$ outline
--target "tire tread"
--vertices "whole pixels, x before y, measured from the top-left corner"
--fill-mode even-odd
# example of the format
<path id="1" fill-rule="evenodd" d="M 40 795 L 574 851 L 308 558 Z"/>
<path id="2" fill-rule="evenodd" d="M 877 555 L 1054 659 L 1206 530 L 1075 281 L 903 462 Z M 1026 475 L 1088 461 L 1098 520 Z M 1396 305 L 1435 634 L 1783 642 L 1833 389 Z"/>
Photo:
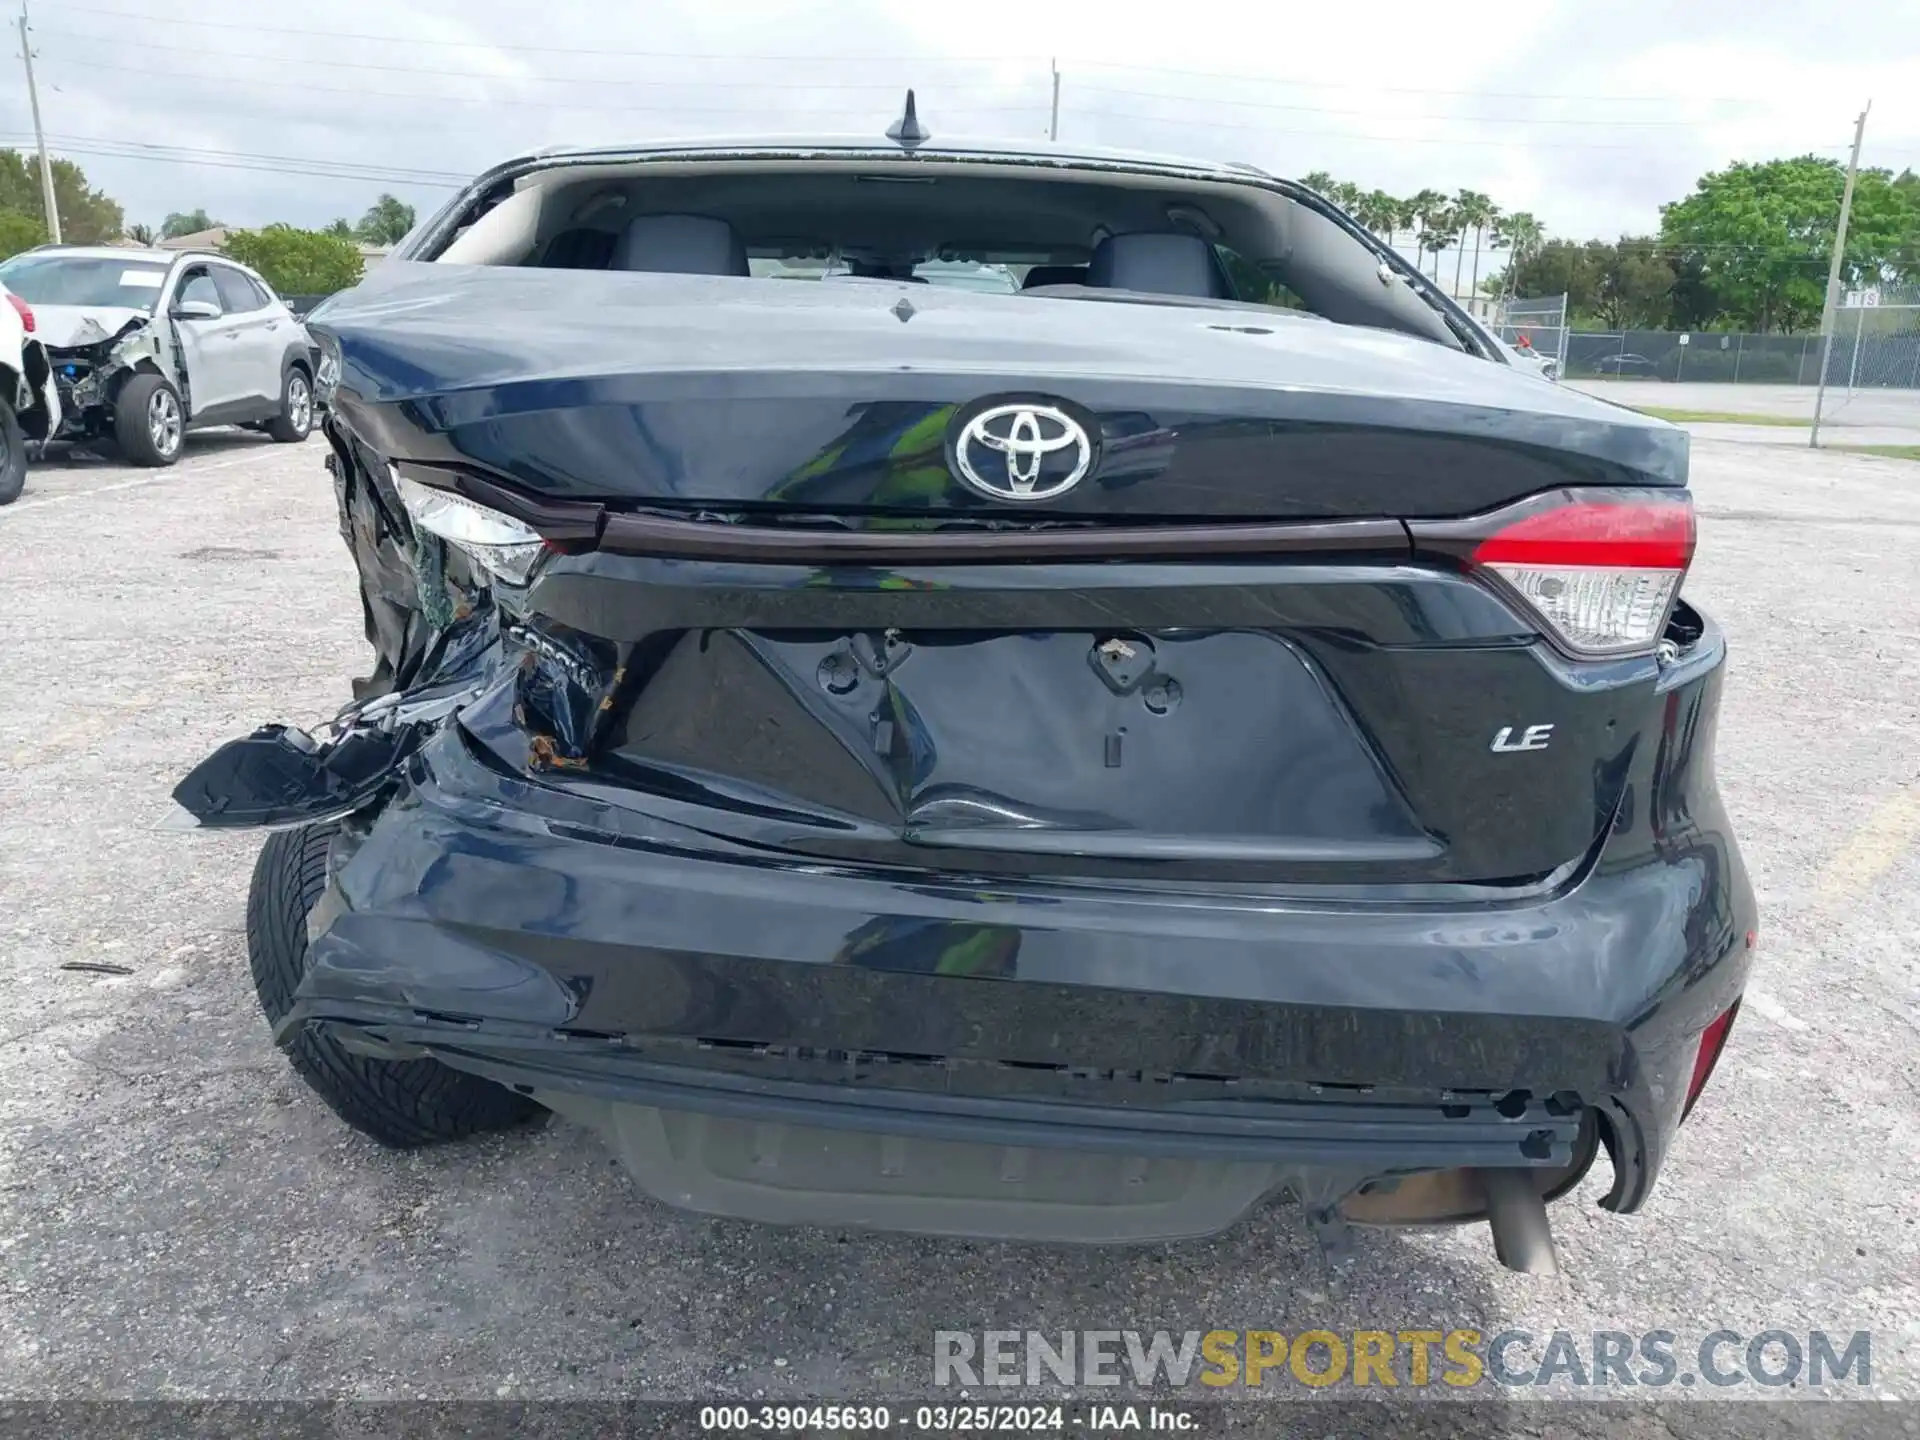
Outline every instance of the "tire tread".
<path id="1" fill-rule="evenodd" d="M 306 1026 L 292 1034 L 283 1044 L 296 1073 L 350 1126 L 391 1147 L 409 1148 L 516 1125 L 544 1112 L 534 1101 L 491 1081 L 456 1071 L 431 1058 L 395 1061 L 354 1054 L 329 1035 Z M 256 862 L 247 909 L 246 929 L 251 975 L 264 1011 L 275 1024 L 291 1009 L 305 967 L 306 917 L 326 887 L 328 847 L 335 827 L 327 824 L 271 833 Z"/>

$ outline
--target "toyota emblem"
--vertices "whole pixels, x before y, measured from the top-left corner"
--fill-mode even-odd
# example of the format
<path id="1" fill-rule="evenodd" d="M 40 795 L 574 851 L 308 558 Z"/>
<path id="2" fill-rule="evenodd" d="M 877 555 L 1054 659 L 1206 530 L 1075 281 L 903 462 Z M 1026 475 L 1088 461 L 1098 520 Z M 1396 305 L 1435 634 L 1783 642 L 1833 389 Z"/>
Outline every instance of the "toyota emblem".
<path id="1" fill-rule="evenodd" d="M 954 444 L 953 463 L 962 479 L 978 492 L 995 500 L 1022 502 L 1054 500 L 1074 488 L 1089 472 L 1094 458 L 1093 443 L 1085 427 L 1060 408 L 1042 403 L 1018 402 L 989 407 L 974 415 L 962 428 Z"/>

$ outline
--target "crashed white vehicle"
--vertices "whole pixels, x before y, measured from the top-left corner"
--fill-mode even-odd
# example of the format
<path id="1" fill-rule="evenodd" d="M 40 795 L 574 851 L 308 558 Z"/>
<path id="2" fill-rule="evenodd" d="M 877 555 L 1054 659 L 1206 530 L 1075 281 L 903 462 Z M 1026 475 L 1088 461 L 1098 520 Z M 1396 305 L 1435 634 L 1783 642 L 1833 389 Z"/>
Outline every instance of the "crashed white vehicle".
<path id="1" fill-rule="evenodd" d="M 248 425 L 287 443 L 305 440 L 313 420 L 313 358 L 305 329 L 258 274 L 219 253 L 103 247 L 43 246 L 0 263 L 0 282 L 32 306 L 51 365 L 63 418 L 51 439 L 114 443 L 131 463 L 162 467 L 179 459 L 187 430 L 215 425 Z"/>
<path id="2" fill-rule="evenodd" d="M 43 441 L 59 426 L 61 413 L 59 396 L 46 351 L 35 334 L 36 316 L 25 301 L 0 286 L 0 506 L 13 502 L 24 488 L 28 441 Z"/>

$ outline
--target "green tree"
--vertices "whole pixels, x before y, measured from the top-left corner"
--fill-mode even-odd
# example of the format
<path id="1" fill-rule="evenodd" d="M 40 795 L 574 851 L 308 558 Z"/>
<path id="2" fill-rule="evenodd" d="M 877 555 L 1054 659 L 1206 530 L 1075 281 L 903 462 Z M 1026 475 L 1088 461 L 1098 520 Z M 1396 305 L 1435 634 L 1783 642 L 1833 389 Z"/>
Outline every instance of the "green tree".
<path id="1" fill-rule="evenodd" d="M 1671 324 L 1676 273 L 1654 237 L 1623 237 L 1614 245 L 1595 252 L 1595 285 L 1592 303 L 1594 313 L 1608 330 L 1667 328 Z"/>
<path id="2" fill-rule="evenodd" d="M 1583 245 L 1578 242 L 1557 239 L 1544 242 L 1523 257 L 1517 256 L 1510 264 L 1509 294 L 1524 297 L 1542 297 L 1565 293 L 1567 297 L 1569 318 L 1591 319 L 1594 315 L 1602 257 L 1608 248 L 1604 242 L 1596 241 Z"/>
<path id="3" fill-rule="evenodd" d="M 1508 251 L 1508 264 L 1497 276 L 1490 276 L 1484 287 L 1487 292 L 1505 298 L 1514 294 L 1513 283 L 1520 267 L 1536 252 L 1545 241 L 1544 226 L 1529 212 L 1522 211 L 1498 215 L 1494 222 L 1492 241 L 1493 247 Z"/>
<path id="4" fill-rule="evenodd" d="M 1661 240 L 1671 248 L 1675 261 L 1697 271 L 1716 298 L 1719 312 L 1741 328 L 1764 331 L 1801 329 L 1816 323 L 1822 310 L 1826 276 L 1844 184 L 1844 169 L 1834 160 L 1811 155 L 1757 163 L 1737 163 L 1701 178 L 1692 194 L 1662 208 Z M 1842 271 L 1844 283 L 1904 278 L 1913 271 L 1920 230 L 1920 196 L 1885 170 L 1865 170 L 1858 175 Z"/>
<path id="5" fill-rule="evenodd" d="M 134 224 L 127 227 L 125 234 L 126 238 L 141 246 L 152 246 L 156 241 L 156 234 L 152 227 L 144 224 Z"/>
<path id="6" fill-rule="evenodd" d="M 405 204 L 392 195 L 383 193 L 363 216 L 354 231 L 356 238 L 365 243 L 376 245 L 391 245 L 396 243 L 412 230 L 415 222 L 414 208 Z"/>
<path id="7" fill-rule="evenodd" d="M 1314 171 L 1306 174 L 1300 181 L 1304 186 L 1320 195 L 1330 197 L 1335 183 L 1331 175 L 1323 171 Z"/>
<path id="8" fill-rule="evenodd" d="M 1437 287 L 1440 279 L 1440 259 L 1445 249 L 1456 241 L 1461 228 L 1457 209 L 1443 197 L 1440 202 L 1429 209 L 1426 216 L 1426 227 L 1421 244 L 1434 255 L 1432 277 Z"/>
<path id="9" fill-rule="evenodd" d="M 1463 231 L 1469 228 L 1474 232 L 1472 274 L 1467 294 L 1478 292 L 1480 255 L 1486 229 L 1497 221 L 1501 212 L 1489 196 L 1481 192 L 1463 189 L 1455 196 L 1454 207 Z M 1460 259 L 1465 255 L 1464 234 L 1460 253 L 1456 258 L 1455 294 L 1460 295 Z"/>
<path id="10" fill-rule="evenodd" d="M 0 210 L 0 260 L 33 248 L 46 241 L 46 232 L 38 217 L 21 213 L 16 210 Z"/>
<path id="11" fill-rule="evenodd" d="M 1370 230 L 1385 237 L 1390 247 L 1393 242 L 1400 219 L 1400 204 L 1396 199 L 1382 190 L 1374 189 L 1361 196 L 1355 208 L 1355 216 Z"/>
<path id="12" fill-rule="evenodd" d="M 1416 230 L 1416 254 L 1423 255 L 1429 248 L 1429 233 L 1444 214 L 1446 199 L 1440 192 L 1430 189 L 1423 189 L 1405 200 L 1403 213 L 1409 228 Z"/>
<path id="13" fill-rule="evenodd" d="M 173 239 L 214 229 L 226 228 L 226 222 L 211 217 L 205 209 L 201 208 L 190 212 L 173 212 L 168 214 L 163 221 L 159 231 L 161 239 Z"/>
<path id="14" fill-rule="evenodd" d="M 66 159 L 54 159 L 51 163 L 56 203 L 59 210 L 63 241 L 79 244 L 104 244 L 120 238 L 124 227 L 123 208 L 103 193 L 89 187 L 83 170 Z M 38 161 L 13 150 L 0 150 L 0 210 L 16 212 L 45 225 L 45 211 Z"/>
<path id="15" fill-rule="evenodd" d="M 352 225 L 345 217 L 338 217 L 327 226 L 324 233 L 337 236 L 344 239 L 354 239 L 354 230 Z"/>
<path id="16" fill-rule="evenodd" d="M 357 283 L 363 270 L 362 256 L 352 241 L 327 232 L 301 230 L 284 224 L 273 224 L 256 231 L 238 230 L 229 233 L 223 249 L 234 258 L 254 268 L 281 294 L 329 294 Z"/>

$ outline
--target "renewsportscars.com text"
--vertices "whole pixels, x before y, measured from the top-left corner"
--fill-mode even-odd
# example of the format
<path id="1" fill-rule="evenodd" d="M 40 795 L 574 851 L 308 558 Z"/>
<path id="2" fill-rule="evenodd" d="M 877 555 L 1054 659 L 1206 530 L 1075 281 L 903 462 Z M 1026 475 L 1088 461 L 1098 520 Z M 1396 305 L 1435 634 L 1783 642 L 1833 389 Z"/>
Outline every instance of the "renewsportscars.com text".
<path id="1" fill-rule="evenodd" d="M 1132 1331 L 1128 1330 L 934 1332 L 934 1384 L 1001 1387 L 1046 1385 L 1117 1386 L 1122 1384 L 1257 1388 L 1272 1386 L 1395 1388 L 1503 1386 L 1552 1388 L 1777 1387 L 1839 1383 L 1868 1386 L 1872 1377 L 1870 1333 L 1769 1330 L 1750 1335 L 1724 1329 L 1686 1338 L 1670 1330 L 1572 1332 L 1421 1329 L 1284 1332 L 1263 1330 Z"/>

